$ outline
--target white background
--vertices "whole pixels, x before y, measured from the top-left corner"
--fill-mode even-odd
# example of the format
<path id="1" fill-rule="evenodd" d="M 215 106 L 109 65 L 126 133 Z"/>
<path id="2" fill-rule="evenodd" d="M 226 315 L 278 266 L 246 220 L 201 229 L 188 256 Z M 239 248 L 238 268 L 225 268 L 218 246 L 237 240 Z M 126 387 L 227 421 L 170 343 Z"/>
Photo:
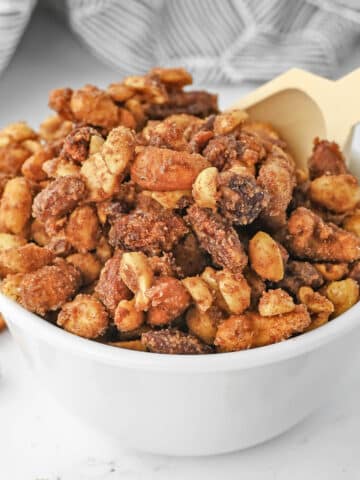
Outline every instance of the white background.
<path id="1" fill-rule="evenodd" d="M 360 364 L 355 364 L 350 372 L 344 372 L 344 386 L 321 410 L 288 433 L 266 444 L 239 453 L 208 458 L 174 458 L 154 456 L 125 451 L 111 439 L 104 437 L 68 414 L 37 384 L 9 333 L 0 334 L 0 480 L 170 480 L 261 479 L 280 480 L 327 479 L 358 479 L 360 475 Z M 51 88 L 63 86 L 77 87 L 89 82 L 102 86 L 119 79 L 117 72 L 105 66 L 91 56 L 62 24 L 45 12 L 37 11 L 30 28 L 26 33 L 16 54 L 8 69 L 0 79 L 0 127 L 11 121 L 26 119 L 35 127 L 47 114 L 47 93 Z M 225 107 L 251 87 L 247 85 L 240 87 L 220 87 L 220 104 Z M 356 58 L 347 59 L 339 70 L 339 76 L 360 64 L 360 47 Z"/>

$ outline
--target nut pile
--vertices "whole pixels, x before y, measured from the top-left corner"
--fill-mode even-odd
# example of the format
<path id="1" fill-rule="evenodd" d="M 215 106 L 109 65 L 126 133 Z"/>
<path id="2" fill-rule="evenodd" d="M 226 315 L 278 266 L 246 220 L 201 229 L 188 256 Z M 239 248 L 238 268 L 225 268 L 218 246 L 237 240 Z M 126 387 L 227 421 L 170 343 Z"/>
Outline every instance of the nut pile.
<path id="1" fill-rule="evenodd" d="M 38 133 L 22 122 L 6 126 L 0 133 L 0 259 L 1 291 L 32 312 L 74 334 L 118 347 L 169 354 L 198 354 L 236 351 L 275 343 L 318 327 L 345 311 L 358 301 L 360 276 L 360 189 L 357 179 L 348 171 L 342 154 L 334 143 L 316 138 L 307 172 L 297 169 L 285 143 L 271 126 L 251 120 L 243 110 L 218 113 L 216 96 L 202 91 L 185 91 L 184 87 L 193 81 L 186 70 L 155 68 L 143 77 L 130 77 L 103 90 L 90 85 L 77 90 L 66 88 L 51 91 L 49 104 L 57 113 L 41 124 Z"/>

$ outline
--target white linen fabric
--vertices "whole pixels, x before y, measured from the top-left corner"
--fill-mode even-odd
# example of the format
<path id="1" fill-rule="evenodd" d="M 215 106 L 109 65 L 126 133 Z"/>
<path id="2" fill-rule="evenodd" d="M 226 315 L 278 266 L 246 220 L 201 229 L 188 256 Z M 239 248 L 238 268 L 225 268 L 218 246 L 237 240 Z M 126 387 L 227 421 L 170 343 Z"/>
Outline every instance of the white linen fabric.
<path id="1" fill-rule="evenodd" d="M 351 53 L 351 49 L 360 35 L 360 0 L 354 0 L 44 0 L 42 4 L 54 7 L 54 13 L 61 11 L 66 15 L 69 26 L 86 46 L 96 55 L 125 75 L 144 72 L 154 65 L 173 66 L 186 66 L 194 75 L 198 83 L 238 83 L 245 80 L 266 80 L 294 65 L 332 78 L 343 58 Z M 28 22 L 36 0 L 0 0 L 0 70 L 5 68 Z"/>

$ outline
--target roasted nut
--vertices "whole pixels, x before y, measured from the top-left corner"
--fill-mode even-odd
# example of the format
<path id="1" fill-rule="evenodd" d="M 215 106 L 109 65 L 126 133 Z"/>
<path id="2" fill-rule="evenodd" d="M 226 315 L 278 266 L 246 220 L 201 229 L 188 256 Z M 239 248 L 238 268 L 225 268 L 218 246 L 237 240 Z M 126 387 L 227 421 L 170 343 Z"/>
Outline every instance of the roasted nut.
<path id="1" fill-rule="evenodd" d="M 58 218 L 72 211 L 77 205 L 86 195 L 86 187 L 84 182 L 80 177 L 72 176 L 68 176 L 64 177 L 60 177 L 52 182 L 35 197 L 33 204 L 33 216 L 44 222 L 48 217 L 54 217 Z"/>
<path id="2" fill-rule="evenodd" d="M 69 176 L 80 176 L 80 166 L 76 164 L 61 157 L 56 157 L 51 159 L 44 162 L 42 166 L 42 170 L 46 173 L 47 176 L 51 178 L 55 178 Z"/>
<path id="3" fill-rule="evenodd" d="M 202 273 L 201 277 L 208 285 L 210 289 L 215 300 L 215 304 L 224 311 L 228 311 L 228 306 L 223 297 L 220 290 L 219 285 L 219 279 L 217 275 L 217 271 L 210 267 L 206 267 Z"/>
<path id="4" fill-rule="evenodd" d="M 171 354 L 200 354 L 211 353 L 211 347 L 201 343 L 198 338 L 194 337 L 193 335 L 187 334 L 178 330 L 167 329 L 156 331 L 150 331 L 142 334 L 141 341 L 148 351 L 156 353 Z"/>
<path id="5" fill-rule="evenodd" d="M 90 195 L 89 200 L 94 201 L 101 201 L 111 197 L 117 190 L 119 185 L 123 179 L 129 164 L 132 160 L 134 155 L 135 141 L 134 133 L 129 129 L 125 127 L 117 127 L 111 131 L 99 152 L 92 155 L 82 164 L 81 173 L 85 179 Z"/>
<path id="6" fill-rule="evenodd" d="M 217 307 L 213 307 L 209 308 L 206 312 L 201 312 L 197 307 L 191 307 L 186 314 L 186 322 L 190 333 L 197 337 L 206 344 L 211 345 L 214 343 L 215 338 L 218 326 L 220 322 L 224 317 L 223 313 Z"/>
<path id="7" fill-rule="evenodd" d="M 102 266 L 101 262 L 94 255 L 90 253 L 77 253 L 67 256 L 66 261 L 70 263 L 76 267 L 81 272 L 82 276 L 83 284 L 88 285 L 92 283 L 99 278 L 100 273 Z"/>
<path id="8" fill-rule="evenodd" d="M 145 317 L 143 312 L 136 309 L 135 304 L 135 298 L 130 300 L 121 300 L 118 305 L 115 311 L 114 318 L 114 323 L 119 331 L 125 332 L 134 330 L 140 327 L 144 323 Z"/>
<path id="9" fill-rule="evenodd" d="M 23 233 L 29 222 L 31 215 L 32 194 L 30 185 L 25 178 L 17 177 L 8 181 L 6 184 L 0 205 L 0 225 L 2 225 L 5 230 L 15 234 L 19 234 Z"/>
<path id="10" fill-rule="evenodd" d="M 125 284 L 135 295 L 136 308 L 139 310 L 147 310 L 150 303 L 150 300 L 146 293 L 153 283 L 153 273 L 146 256 L 140 252 L 127 252 L 122 255 L 119 271 L 121 279 Z"/>
<path id="11" fill-rule="evenodd" d="M 67 263 L 68 262 L 58 260 L 57 265 L 45 266 L 33 272 L 25 274 L 22 279 L 20 286 L 20 303 L 29 310 L 44 316 L 47 311 L 54 311 L 58 309 L 76 293 L 81 283 L 81 274 L 74 266 Z"/>
<path id="12" fill-rule="evenodd" d="M 63 305 L 57 319 L 57 324 L 62 327 L 67 331 L 86 338 L 96 338 L 102 335 L 105 331 L 108 325 L 108 316 L 104 307 L 101 302 L 91 295 L 83 294 L 78 294 L 73 301 L 70 302 Z"/>
<path id="13" fill-rule="evenodd" d="M 342 226 L 345 230 L 353 233 L 360 237 L 360 214 L 355 214 L 345 218 L 345 219 Z"/>
<path id="14" fill-rule="evenodd" d="M 95 249 L 97 245 L 97 242 L 101 234 L 99 221 L 95 211 L 90 205 L 85 205 L 76 208 L 71 214 L 65 228 L 66 239 L 75 249 L 82 253 Z"/>
<path id="15" fill-rule="evenodd" d="M 159 277 L 154 280 L 152 287 L 148 289 L 145 293 L 150 302 L 150 306 L 147 315 L 147 322 L 149 325 L 156 326 L 167 325 L 182 314 L 190 304 L 191 298 L 188 292 L 179 280 L 172 277 Z"/>
<path id="16" fill-rule="evenodd" d="M 192 277 L 187 277 L 181 281 L 191 296 L 197 307 L 200 312 L 206 312 L 211 306 L 213 301 L 213 297 L 209 288 L 206 282 L 202 278 L 198 276 Z"/>
<path id="17" fill-rule="evenodd" d="M 334 305 L 324 296 L 317 292 L 315 292 L 309 287 L 301 287 L 298 293 L 299 300 L 307 307 L 311 315 L 311 323 L 305 331 L 310 331 L 318 328 L 328 322 L 330 316 L 334 311 Z"/>
<path id="18" fill-rule="evenodd" d="M 208 257 L 205 251 L 201 249 L 198 241 L 194 234 L 191 233 L 187 235 L 176 244 L 173 250 L 173 258 L 178 269 L 178 273 L 180 277 L 192 276 L 200 274 L 208 263 Z"/>
<path id="19" fill-rule="evenodd" d="M 31 272 L 50 263 L 53 260 L 54 256 L 52 252 L 46 248 L 40 247 L 34 244 L 30 243 L 16 247 L 14 247 L 4 250 L 0 250 L 0 275 L 5 276 L 9 274 Z"/>
<path id="20" fill-rule="evenodd" d="M 248 114 L 243 110 L 232 110 L 220 114 L 216 116 L 214 123 L 214 131 L 215 135 L 225 135 L 231 132 L 246 120 L 248 119 Z"/>
<path id="21" fill-rule="evenodd" d="M 156 77 L 163 83 L 171 87 L 181 88 L 183 86 L 192 84 L 192 76 L 188 71 L 183 68 L 163 68 L 155 67 L 149 71 L 148 75 L 151 77 Z"/>
<path id="22" fill-rule="evenodd" d="M 350 278 L 344 280 L 331 282 L 326 288 L 325 291 L 326 297 L 331 301 L 334 306 L 334 318 L 350 308 L 358 301 L 359 297 L 359 287 L 356 281 Z"/>
<path id="23" fill-rule="evenodd" d="M 259 301 L 258 309 L 261 316 L 267 316 L 265 317 L 288 313 L 294 310 L 295 306 L 294 302 L 292 298 L 288 293 L 281 289 L 277 289 L 273 290 L 264 291 Z"/>
<path id="24" fill-rule="evenodd" d="M 325 280 L 329 281 L 333 281 L 340 280 L 348 274 L 349 270 L 347 263 L 339 263 L 335 264 L 331 263 L 315 263 L 314 266 L 320 273 Z"/>
<path id="25" fill-rule="evenodd" d="M 214 263 L 228 269 L 234 273 L 240 273 L 246 265 L 248 260 L 243 247 L 235 230 L 222 219 L 219 215 L 215 214 L 208 209 L 201 209 L 196 205 L 192 205 L 187 212 L 187 219 L 191 225 L 198 239 L 200 244 L 211 256 Z"/>
<path id="26" fill-rule="evenodd" d="M 152 147 L 145 147 L 137 154 L 131 169 L 131 179 L 143 189 L 153 191 L 167 191 L 190 190 L 197 176 L 201 171 L 209 166 L 207 160 L 199 154 L 191 154 L 184 151 L 180 152 L 162 148 Z"/>
<path id="27" fill-rule="evenodd" d="M 245 278 L 242 274 L 233 275 L 229 270 L 224 269 L 216 273 L 220 293 L 225 302 L 227 311 L 232 314 L 238 315 L 244 312 L 250 305 L 251 293 L 251 289 Z"/>
<path id="28" fill-rule="evenodd" d="M 94 139 L 98 139 L 101 146 L 104 141 L 102 137 L 97 130 L 91 127 L 85 126 L 73 130 L 67 135 L 64 141 L 60 156 L 68 161 L 82 164 L 88 157 L 90 153 L 90 146 Z"/>
<path id="29" fill-rule="evenodd" d="M 298 291 L 301 286 L 310 286 L 315 289 L 320 288 L 324 282 L 323 278 L 321 274 L 315 266 L 308 262 L 301 261 L 289 260 L 286 265 L 285 273 L 284 277 L 281 281 L 277 283 L 277 286 L 290 292 L 291 294 L 296 295 Z"/>
<path id="30" fill-rule="evenodd" d="M 0 251 L 16 247 L 18 247 L 22 246 L 27 243 L 27 240 L 20 236 L 6 233 L 0 233 Z"/>
<path id="31" fill-rule="evenodd" d="M 284 276 L 284 264 L 280 248 L 277 242 L 269 235 L 265 232 L 260 231 L 249 241 L 249 256 L 252 268 L 261 278 L 273 281 L 280 281 Z"/>
<path id="32" fill-rule="evenodd" d="M 314 141 L 313 153 L 308 163 L 311 180 L 312 179 L 325 175 L 337 175 L 347 173 L 344 157 L 340 151 L 338 145 L 334 142 L 330 142 L 326 140 L 321 141 L 316 137 Z"/>
<path id="33" fill-rule="evenodd" d="M 330 301 L 324 296 L 319 293 L 314 291 L 311 287 L 304 286 L 300 288 L 298 293 L 298 297 L 301 303 L 305 304 L 308 309 L 311 313 L 328 313 L 328 315 L 334 312 L 334 306 L 331 301 Z"/>
<path id="34" fill-rule="evenodd" d="M 293 191 L 295 184 L 295 170 L 293 161 L 288 154 L 278 147 L 273 146 L 271 151 L 266 160 L 262 165 L 259 171 L 257 182 L 262 189 L 266 192 L 269 198 L 266 208 L 262 211 L 261 218 L 271 230 L 275 230 L 279 227 L 284 226 L 286 222 L 286 210 L 291 200 Z"/>
<path id="35" fill-rule="evenodd" d="M 107 260 L 101 272 L 99 280 L 95 288 L 95 295 L 98 297 L 108 310 L 112 317 L 114 316 L 116 307 L 121 300 L 128 300 L 132 296 L 130 291 L 120 277 L 120 264 L 122 256 L 122 252 L 116 252 L 113 257 Z"/>
<path id="36" fill-rule="evenodd" d="M 21 298 L 20 293 L 20 287 L 24 274 L 18 273 L 19 274 L 7 275 L 0 284 L 0 290 L 2 293 L 15 301 L 20 302 Z"/>
<path id="37" fill-rule="evenodd" d="M 285 314 L 268 317 L 263 317 L 257 313 L 252 313 L 251 316 L 255 333 L 252 346 L 255 347 L 263 346 L 285 340 L 295 334 L 301 333 L 307 329 L 311 322 L 311 319 L 306 307 L 303 305 L 296 305 L 294 310 Z"/>
<path id="38" fill-rule="evenodd" d="M 331 223 L 326 223 L 317 215 L 307 208 L 299 207 L 292 213 L 288 222 L 288 229 L 289 235 L 287 239 L 287 245 L 291 253 L 298 258 L 304 258 L 320 262 L 350 262 L 360 258 L 360 238 L 353 234 L 342 229 Z"/>
<path id="39" fill-rule="evenodd" d="M 102 263 L 104 263 L 109 259 L 111 258 L 113 254 L 113 250 L 107 241 L 107 239 L 103 236 L 102 235 L 98 241 L 96 248 L 96 254 Z"/>
<path id="40" fill-rule="evenodd" d="M 252 347 L 254 339 L 254 331 L 251 316 L 244 314 L 246 315 L 231 316 L 220 324 L 217 330 L 214 343 L 219 352 L 230 352 L 248 349 Z"/>
<path id="41" fill-rule="evenodd" d="M 56 141 L 63 138 L 71 132 L 72 128 L 72 121 L 66 120 L 57 115 L 53 115 L 55 116 L 50 116 L 43 121 L 40 125 L 39 129 L 39 133 L 40 137 L 48 142 Z"/>
<path id="42" fill-rule="evenodd" d="M 149 192 L 152 199 L 156 200 L 161 206 L 167 209 L 173 209 L 177 208 L 181 199 L 186 198 L 191 198 L 191 190 L 177 190 L 179 191 L 157 192 Z"/>
<path id="43" fill-rule="evenodd" d="M 109 240 L 111 245 L 133 251 L 141 251 L 148 255 L 159 255 L 164 252 L 170 252 L 179 241 L 183 237 L 188 233 L 188 229 L 181 217 L 170 210 L 162 208 L 156 204 L 157 209 L 150 206 L 150 208 L 138 208 L 126 215 L 117 215 L 112 222 L 112 226 L 109 232 Z"/>
<path id="44" fill-rule="evenodd" d="M 216 210 L 217 199 L 218 173 L 217 168 L 213 167 L 208 167 L 201 171 L 197 176 L 193 184 L 192 193 L 194 199 L 196 203 L 199 207 L 208 208 Z"/>
<path id="45" fill-rule="evenodd" d="M 28 180 L 36 182 L 44 180 L 47 178 L 47 173 L 43 169 L 44 163 L 53 158 L 54 154 L 54 150 L 50 148 L 42 148 L 26 159 L 21 168 L 21 172 Z"/>
<path id="46" fill-rule="evenodd" d="M 254 312 L 250 312 L 237 316 L 232 316 L 220 324 L 214 342 L 219 352 L 228 352 L 242 350 L 254 347 L 264 346 L 284 340 L 290 337 L 294 334 L 303 332 L 310 324 L 311 320 L 309 313 L 304 305 L 296 305 L 294 310 L 286 314 L 264 317 Z"/>
<path id="47" fill-rule="evenodd" d="M 239 174 L 232 171 L 222 172 L 219 176 L 219 198 L 218 202 L 220 213 L 231 222 L 236 225 L 246 225 L 253 222 L 259 216 L 260 212 L 266 208 L 268 204 L 269 198 L 267 194 L 256 182 L 254 177 L 250 175 Z"/>
<path id="48" fill-rule="evenodd" d="M 322 206 L 335 212 L 341 213 L 352 210 L 356 207 L 360 200 L 360 188 L 357 179 L 353 176 L 349 174 L 341 174 L 337 175 L 324 175 L 313 180 L 310 185 L 309 194 L 311 200 Z"/>
<path id="49" fill-rule="evenodd" d="M 70 109 L 75 120 L 96 126 L 100 126 L 108 129 L 113 128 L 119 125 L 118 108 L 107 93 L 91 85 L 85 85 L 87 86 L 73 92 L 70 99 Z"/>

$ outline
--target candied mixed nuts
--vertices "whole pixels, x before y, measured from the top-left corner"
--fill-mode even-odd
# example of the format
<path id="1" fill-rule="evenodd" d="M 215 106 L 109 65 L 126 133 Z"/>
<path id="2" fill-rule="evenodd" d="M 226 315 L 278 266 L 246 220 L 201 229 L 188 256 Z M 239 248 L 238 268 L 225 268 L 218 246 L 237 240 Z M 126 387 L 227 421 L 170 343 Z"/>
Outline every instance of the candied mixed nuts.
<path id="1" fill-rule="evenodd" d="M 49 105 L 57 114 L 43 121 L 37 133 L 24 122 L 12 124 L 0 130 L 0 261 L 1 291 L 24 307 L 73 334 L 121 348 L 169 354 L 201 354 L 235 351 L 272 344 L 320 327 L 355 304 L 359 298 L 360 268 L 360 189 L 358 181 L 348 170 L 344 157 L 336 144 L 316 138 L 307 171 L 298 170 L 287 145 L 270 125 L 254 121 L 244 111 L 235 110 L 218 113 L 217 96 L 203 91 L 188 91 L 183 88 L 192 83 L 191 75 L 182 68 L 154 68 L 145 75 L 129 77 L 102 90 L 89 84 L 77 90 L 62 88 L 51 92 Z M 0 315 L 0 330 L 5 326 Z"/>

